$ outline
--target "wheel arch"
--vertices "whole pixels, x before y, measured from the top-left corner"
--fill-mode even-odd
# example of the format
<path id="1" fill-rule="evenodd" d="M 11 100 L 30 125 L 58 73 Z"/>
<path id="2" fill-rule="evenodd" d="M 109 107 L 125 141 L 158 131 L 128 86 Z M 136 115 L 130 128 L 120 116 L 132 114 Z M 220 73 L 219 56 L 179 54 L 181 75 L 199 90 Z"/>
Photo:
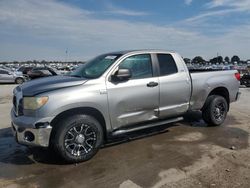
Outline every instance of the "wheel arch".
<path id="1" fill-rule="evenodd" d="M 72 115 L 79 114 L 84 114 L 92 116 L 97 119 L 97 120 L 101 125 L 103 130 L 104 136 L 104 140 L 108 139 L 107 138 L 107 132 L 106 123 L 105 119 L 103 115 L 100 111 L 95 108 L 91 107 L 79 107 L 75 108 L 69 109 L 60 113 L 52 120 L 50 124 L 51 124 L 52 128 L 51 138 L 53 138 L 53 136 L 55 132 L 57 123 L 61 120 L 66 117 L 68 117 Z"/>
<path id="2" fill-rule="evenodd" d="M 228 105 L 228 109 L 229 111 L 230 102 L 230 98 L 228 89 L 225 87 L 219 87 L 215 88 L 211 91 L 210 92 L 207 97 L 205 102 L 202 108 L 203 110 L 206 105 L 206 102 L 209 96 L 214 95 L 216 95 L 224 97 L 226 100 Z"/>

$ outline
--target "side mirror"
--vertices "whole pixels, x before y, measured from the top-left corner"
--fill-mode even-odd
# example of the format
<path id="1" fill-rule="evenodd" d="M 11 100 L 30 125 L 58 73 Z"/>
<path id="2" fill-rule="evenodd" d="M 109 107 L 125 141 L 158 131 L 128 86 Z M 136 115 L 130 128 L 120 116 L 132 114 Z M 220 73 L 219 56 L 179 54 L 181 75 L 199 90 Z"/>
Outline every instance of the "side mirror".
<path id="1" fill-rule="evenodd" d="M 13 73 L 9 72 L 8 71 L 8 75 L 13 75 Z"/>
<path id="2" fill-rule="evenodd" d="M 118 69 L 118 71 L 116 71 L 114 75 L 112 75 L 111 79 L 114 81 L 124 81 L 129 79 L 129 77 L 130 79 L 132 75 L 130 70 L 128 69 Z"/>

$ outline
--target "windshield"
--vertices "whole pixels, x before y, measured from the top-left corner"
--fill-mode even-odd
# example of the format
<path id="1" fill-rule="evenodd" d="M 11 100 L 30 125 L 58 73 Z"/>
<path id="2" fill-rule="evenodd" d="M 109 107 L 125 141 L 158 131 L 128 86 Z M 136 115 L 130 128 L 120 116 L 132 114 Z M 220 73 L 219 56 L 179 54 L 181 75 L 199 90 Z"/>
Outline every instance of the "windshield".
<path id="1" fill-rule="evenodd" d="M 122 54 L 106 54 L 104 55 L 100 55 L 77 68 L 77 69 L 70 74 L 70 76 L 81 77 L 88 78 L 92 79 L 100 77 Z"/>

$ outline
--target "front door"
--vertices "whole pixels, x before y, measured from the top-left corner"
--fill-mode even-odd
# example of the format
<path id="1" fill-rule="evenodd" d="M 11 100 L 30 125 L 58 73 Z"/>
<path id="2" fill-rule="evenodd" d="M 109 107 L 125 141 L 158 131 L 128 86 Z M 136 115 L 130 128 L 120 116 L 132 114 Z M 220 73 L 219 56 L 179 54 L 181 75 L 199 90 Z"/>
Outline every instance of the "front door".
<path id="1" fill-rule="evenodd" d="M 153 77 L 153 71 L 151 58 L 151 54 L 140 54 L 136 55 L 130 56 L 123 60 L 119 65 L 119 69 L 130 69 L 132 76 L 129 80 L 125 81 L 118 82 L 114 82 L 111 80 L 107 80 L 106 84 L 107 88 L 109 105 L 109 110 L 111 122 L 114 129 L 127 125 L 130 125 L 138 123 L 156 119 L 158 118 L 159 96 L 159 90 L 158 77 Z"/>
<path id="2" fill-rule="evenodd" d="M 3 82 L 13 82 L 14 78 L 13 80 L 13 75 L 11 74 L 6 70 L 0 70 L 0 81 Z"/>

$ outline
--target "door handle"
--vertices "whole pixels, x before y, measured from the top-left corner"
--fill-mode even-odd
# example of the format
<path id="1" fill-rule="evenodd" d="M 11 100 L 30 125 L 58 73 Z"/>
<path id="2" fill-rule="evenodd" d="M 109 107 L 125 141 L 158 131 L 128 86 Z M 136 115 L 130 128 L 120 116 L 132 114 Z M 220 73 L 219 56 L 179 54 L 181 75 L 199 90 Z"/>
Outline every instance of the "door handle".
<path id="1" fill-rule="evenodd" d="M 156 82 L 149 82 L 147 85 L 147 87 L 154 87 L 158 86 L 158 83 Z"/>

